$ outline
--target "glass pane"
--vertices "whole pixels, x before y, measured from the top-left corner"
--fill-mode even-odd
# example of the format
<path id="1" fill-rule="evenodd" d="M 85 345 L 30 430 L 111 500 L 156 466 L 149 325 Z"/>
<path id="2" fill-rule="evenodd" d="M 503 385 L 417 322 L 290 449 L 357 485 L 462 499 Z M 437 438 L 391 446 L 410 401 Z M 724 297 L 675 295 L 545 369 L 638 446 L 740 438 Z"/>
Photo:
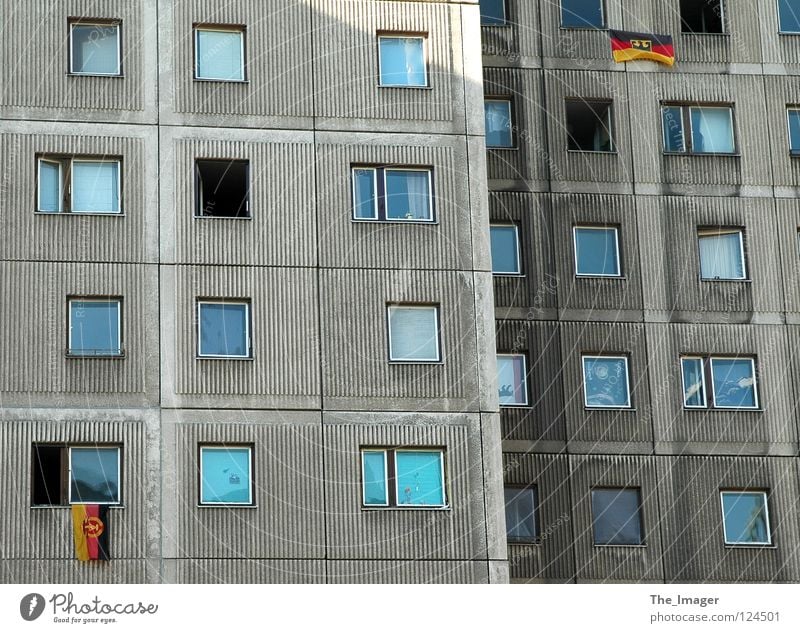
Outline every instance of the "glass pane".
<path id="1" fill-rule="evenodd" d="M 561 24 L 564 27 L 581 28 L 602 28 L 604 25 L 602 0 L 561 0 Z"/>
<path id="2" fill-rule="evenodd" d="M 244 33 L 235 31 L 214 31 L 198 29 L 196 38 L 197 78 L 218 80 L 239 81 L 244 81 L 243 52 Z"/>
<path id="3" fill-rule="evenodd" d="M 120 305 L 118 301 L 85 301 L 75 300 L 70 302 L 70 339 L 69 350 L 71 354 L 88 355 L 117 355 L 121 353 L 119 325 L 119 315 Z"/>
<path id="4" fill-rule="evenodd" d="M 385 174 L 386 196 L 386 214 L 388 219 L 417 220 L 432 220 L 431 212 L 429 182 L 430 171 L 407 171 L 386 169 Z"/>
<path id="5" fill-rule="evenodd" d="M 706 279 L 741 279 L 745 278 L 744 271 L 741 236 L 740 232 L 727 232 L 729 233 L 704 234 L 699 236 L 699 246 L 701 269 L 701 278 Z"/>
<path id="6" fill-rule="evenodd" d="M 115 448 L 70 448 L 70 503 L 119 503 L 119 450 Z"/>
<path id="7" fill-rule="evenodd" d="M 395 455 L 397 486 L 397 505 L 415 505 L 438 506 L 444 505 L 444 487 L 442 479 L 442 456 L 441 452 L 423 451 L 398 451 Z"/>
<path id="8" fill-rule="evenodd" d="M 617 230 L 613 228 L 593 228 L 581 227 L 575 229 L 576 265 L 576 271 L 578 275 L 599 275 L 616 276 L 620 274 L 617 247 Z"/>
<path id="9" fill-rule="evenodd" d="M 722 498 L 725 538 L 726 543 L 758 543 L 765 544 L 771 541 L 769 531 L 765 495 L 761 493 L 731 492 L 722 492 Z"/>
<path id="10" fill-rule="evenodd" d="M 721 107 L 714 108 L 705 107 L 701 108 L 691 108 L 692 134 L 692 143 L 693 151 L 699 153 L 734 153 L 734 143 L 731 114 L 731 108 Z"/>
<path id="11" fill-rule="evenodd" d="M 72 167 L 72 212 L 80 212 L 119 213 L 119 198 L 118 163 L 112 162 L 74 161 Z"/>
<path id="12" fill-rule="evenodd" d="M 505 509 L 507 536 L 510 540 L 522 540 L 531 541 L 536 539 L 537 533 L 535 518 L 536 496 L 535 490 L 531 488 L 525 489 L 505 488 Z"/>
<path id="13" fill-rule="evenodd" d="M 59 164 L 39 161 L 39 211 L 46 212 L 58 212 L 62 209 L 60 207 L 62 190 L 61 181 L 61 170 Z"/>
<path id="14" fill-rule="evenodd" d="M 800 110 L 788 110 L 789 136 L 789 145 L 791 153 L 800 153 Z"/>
<path id="15" fill-rule="evenodd" d="M 620 358 L 592 357 L 584 357 L 583 361 L 584 375 L 584 383 L 587 407 L 629 407 L 629 399 L 627 366 L 625 360 Z"/>
<path id="16" fill-rule="evenodd" d="M 72 38 L 72 73 L 117 75 L 120 71 L 118 39 L 119 27 L 115 25 L 74 25 L 71 30 Z"/>
<path id="17" fill-rule="evenodd" d="M 714 401 L 715 406 L 722 407 L 738 407 L 753 408 L 757 406 L 753 365 L 750 359 L 717 359 L 711 359 L 711 365 L 713 377 Z"/>
<path id="18" fill-rule="evenodd" d="M 637 545 L 642 543 L 642 537 L 640 515 L 640 497 L 638 489 L 594 489 L 591 495 L 593 518 L 593 532 L 595 544 L 611 545 Z"/>
<path id="19" fill-rule="evenodd" d="M 800 32 L 800 0 L 778 0 L 779 20 L 779 31 L 789 33 L 796 33 Z"/>
<path id="20" fill-rule="evenodd" d="M 354 218 L 359 219 L 376 219 L 377 215 L 375 195 L 375 170 L 371 169 L 353 169 L 353 175 L 354 197 Z"/>
<path id="21" fill-rule="evenodd" d="M 704 407 L 706 403 L 704 388 L 703 366 L 702 359 L 682 359 L 682 371 L 684 402 L 685 406 L 690 407 Z"/>
<path id="22" fill-rule="evenodd" d="M 664 138 L 664 150 L 668 152 L 685 152 L 683 128 L 682 107 L 664 107 L 662 110 L 662 122 Z"/>
<path id="23" fill-rule="evenodd" d="M 380 37 L 379 41 L 380 53 L 380 84 L 384 86 L 427 86 L 424 50 L 424 42 L 423 38 L 399 37 Z"/>
<path id="24" fill-rule="evenodd" d="M 436 308 L 391 307 L 389 313 L 390 345 L 390 360 L 413 361 L 439 361 L 439 352 Z"/>
<path id="25" fill-rule="evenodd" d="M 221 356 L 234 356 L 243 357 L 249 354 L 247 335 L 248 306 L 246 304 L 204 303 L 200 305 L 200 355 Z"/>
<path id="26" fill-rule="evenodd" d="M 511 356 L 503 355 L 497 357 L 499 399 L 500 405 L 523 405 L 527 404 L 527 395 L 526 364 L 524 356 Z"/>
<path id="27" fill-rule="evenodd" d="M 487 147 L 496 147 L 507 148 L 513 146 L 512 122 L 511 117 L 511 103 L 508 101 L 491 100 L 493 101 L 485 101 L 485 127 L 486 143 Z"/>
<path id="28" fill-rule="evenodd" d="M 236 503 L 247 504 L 251 503 L 250 448 L 201 448 L 201 474 L 202 478 L 201 493 L 201 503 Z"/>
<path id="29" fill-rule="evenodd" d="M 388 502 L 386 491 L 386 476 L 385 455 L 385 451 L 364 451 L 362 454 L 363 466 L 363 503 L 366 505 L 386 505 Z"/>
<path id="30" fill-rule="evenodd" d="M 519 274 L 518 235 L 516 227 L 510 226 L 492 226 L 490 229 L 491 247 L 492 267 L 492 272 L 496 274 Z"/>
<path id="31" fill-rule="evenodd" d="M 502 25 L 506 23 L 505 10 L 505 0 L 480 0 L 480 17 L 481 25 Z"/>

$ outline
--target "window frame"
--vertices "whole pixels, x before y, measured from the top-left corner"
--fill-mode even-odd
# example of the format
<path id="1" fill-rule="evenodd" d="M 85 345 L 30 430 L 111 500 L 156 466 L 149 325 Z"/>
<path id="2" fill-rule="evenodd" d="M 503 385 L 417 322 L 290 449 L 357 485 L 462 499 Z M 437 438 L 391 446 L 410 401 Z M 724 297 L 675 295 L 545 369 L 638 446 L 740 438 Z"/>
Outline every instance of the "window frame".
<path id="1" fill-rule="evenodd" d="M 72 214 L 86 216 L 120 217 L 125 215 L 123 192 L 123 159 L 119 156 L 110 156 L 87 154 L 72 154 L 39 153 L 35 155 L 36 165 L 36 196 L 34 214 L 47 216 L 66 215 Z M 116 192 L 118 207 L 118 211 L 87 211 L 75 210 L 73 205 L 74 189 L 74 163 L 87 163 L 116 164 Z M 42 211 L 41 206 L 41 188 L 42 184 L 41 171 L 42 163 L 58 165 L 60 190 L 59 203 L 59 211 Z"/>
<path id="2" fill-rule="evenodd" d="M 434 189 L 433 167 L 398 165 L 365 165 L 351 164 L 350 168 L 351 190 L 351 222 L 372 222 L 406 224 L 437 224 L 434 201 L 435 196 Z M 387 173 L 396 171 L 409 172 L 423 172 L 428 174 L 428 211 L 429 219 L 409 218 L 388 218 L 388 209 L 386 179 Z M 371 218 L 356 218 L 356 184 L 355 171 L 371 171 L 373 179 L 373 191 L 375 216 Z"/>
<path id="3" fill-rule="evenodd" d="M 725 35 L 730 35 L 727 20 L 727 12 L 725 5 L 726 0 L 718 0 L 719 6 L 719 16 L 722 30 L 719 32 L 712 32 L 704 31 L 700 32 L 690 31 L 683 31 L 683 25 L 684 21 L 680 13 L 680 3 L 679 6 L 679 17 L 681 22 L 680 35 L 696 36 L 695 35 L 703 36 L 710 35 L 714 36 Z"/>
<path id="4" fill-rule="evenodd" d="M 591 97 L 587 98 L 568 96 L 564 98 L 564 112 L 565 116 L 564 123 L 564 130 L 566 134 L 566 150 L 568 154 L 586 154 L 609 155 L 618 155 L 617 143 L 615 138 L 616 132 L 615 120 L 613 115 L 614 105 L 614 98 Z M 569 132 L 568 128 L 569 122 L 569 109 L 568 105 L 570 102 L 575 103 L 581 103 L 587 106 L 598 103 L 607 105 L 605 126 L 608 133 L 610 148 L 609 150 L 594 150 L 574 149 L 570 148 L 570 138 L 574 138 Z M 599 121 L 599 117 L 594 117 Z"/>
<path id="5" fill-rule="evenodd" d="M 69 186 L 70 204 L 70 213 L 81 215 L 118 215 L 122 213 L 121 171 L 121 161 L 118 159 L 112 159 L 108 160 L 89 157 L 72 157 L 70 160 L 70 168 L 69 172 L 70 180 Z M 75 163 L 86 163 L 117 164 L 116 193 L 119 211 L 84 211 L 76 210 L 73 201 L 75 188 L 74 185 L 74 167 Z"/>
<path id="6" fill-rule="evenodd" d="M 600 485 L 598 486 L 591 486 L 589 495 L 591 516 L 592 534 L 592 547 L 647 547 L 646 528 L 644 518 L 644 506 L 641 486 L 626 486 Z M 596 518 L 594 506 L 594 500 L 593 493 L 595 490 L 600 491 L 632 491 L 636 493 L 638 502 L 637 507 L 637 511 L 639 531 L 639 543 L 599 543 L 595 541 L 594 527 Z"/>
<path id="7" fill-rule="evenodd" d="M 662 135 L 662 155 L 686 156 L 690 155 L 701 156 L 726 156 L 735 157 L 740 156 L 739 140 L 736 127 L 736 118 L 734 113 L 735 103 L 711 102 L 689 102 L 661 101 L 660 108 Z M 733 146 L 732 152 L 717 152 L 695 151 L 694 146 L 694 131 L 691 113 L 693 109 L 727 109 Z M 681 112 L 681 131 L 683 151 L 668 150 L 666 146 L 667 136 L 667 131 L 664 126 L 664 111 L 668 108 L 678 108 Z M 684 133 L 688 130 L 689 134 Z"/>
<path id="8" fill-rule="evenodd" d="M 574 30 L 593 31 L 598 30 L 603 31 L 608 30 L 606 2 L 604 0 L 599 0 L 601 15 L 601 26 L 565 26 L 563 23 L 563 18 L 564 10 L 562 0 L 559 0 L 559 28 L 566 30 Z"/>
<path id="9" fill-rule="evenodd" d="M 527 354 L 510 352 L 497 352 L 496 357 L 516 358 L 521 357 L 523 361 L 523 367 L 524 371 L 523 376 L 523 382 L 525 398 L 524 403 L 515 403 L 511 404 L 505 403 L 499 403 L 499 408 L 521 408 L 530 407 L 530 396 L 528 382 Z"/>
<path id="10" fill-rule="evenodd" d="M 233 84 L 249 83 L 247 64 L 247 56 L 246 52 L 247 46 L 247 26 L 242 24 L 196 23 L 191 26 L 194 33 L 193 40 L 193 52 L 194 56 L 193 73 L 193 81 L 202 82 L 215 82 Z M 200 69 L 199 48 L 199 31 L 234 33 L 241 34 L 240 57 L 242 75 L 242 79 L 226 79 L 203 77 L 199 74 Z"/>
<path id="11" fill-rule="evenodd" d="M 520 228 L 518 224 L 513 222 L 498 222 L 490 221 L 490 249 L 491 247 L 491 232 L 493 228 L 513 228 L 514 232 L 516 256 L 516 272 L 495 272 L 492 268 L 492 273 L 493 277 L 507 277 L 518 278 L 527 276 L 523 273 L 520 233 Z"/>
<path id="12" fill-rule="evenodd" d="M 574 269 L 576 278 L 624 278 L 622 267 L 622 261 L 619 235 L 621 227 L 617 225 L 581 224 L 573 224 L 573 241 Z M 615 250 L 616 274 L 591 273 L 579 273 L 578 242 L 578 233 L 581 229 L 598 230 L 596 229 L 609 230 L 613 230 L 615 239 Z"/>
<path id="13" fill-rule="evenodd" d="M 68 68 L 67 75 L 77 77 L 123 77 L 122 25 L 123 20 L 119 19 L 85 18 L 73 18 L 68 18 L 69 35 L 68 40 Z M 117 73 L 110 73 L 82 72 L 74 70 L 73 41 L 73 31 L 75 26 L 102 27 L 100 28 L 116 27 L 117 59 Z"/>
<path id="14" fill-rule="evenodd" d="M 423 365 L 442 364 L 444 355 L 443 353 L 442 336 L 440 314 L 441 304 L 415 303 L 386 303 L 386 320 L 388 351 L 388 360 L 390 364 L 400 364 L 411 365 L 418 364 Z M 427 310 L 433 309 L 434 313 L 434 323 L 436 331 L 437 354 L 438 358 L 434 359 L 416 359 L 406 360 L 393 358 L 392 353 L 391 320 L 391 311 L 396 308 Z"/>
<path id="15" fill-rule="evenodd" d="M 761 406 L 758 389 L 758 380 L 756 360 L 756 356 L 740 356 L 708 355 L 709 374 L 711 389 L 711 396 L 712 408 L 724 410 L 742 410 L 759 411 Z M 753 382 L 753 392 L 754 406 L 734 406 L 718 405 L 714 378 L 714 360 L 727 360 L 748 361 L 750 365 Z"/>
<path id="16" fill-rule="evenodd" d="M 706 359 L 700 355 L 681 355 L 679 358 L 681 369 L 681 385 L 683 405 L 683 409 L 695 409 L 700 410 L 709 408 L 709 403 L 707 382 Z M 686 400 L 685 383 L 685 378 L 684 361 L 699 361 L 701 365 L 700 369 L 702 393 L 703 404 L 699 405 L 689 405 Z"/>
<path id="17" fill-rule="evenodd" d="M 391 507 L 390 485 L 389 484 L 390 477 L 388 449 L 366 448 L 360 448 L 361 498 L 361 504 L 362 508 L 380 508 Z M 364 457 L 366 453 L 377 454 L 381 454 L 383 458 L 384 471 L 385 475 L 384 482 L 384 494 L 386 502 L 381 504 L 375 503 L 366 503 L 366 485 L 365 462 Z"/>
<path id="18" fill-rule="evenodd" d="M 791 117 L 790 114 L 793 112 L 797 114 L 799 124 L 800 122 L 800 105 L 791 104 L 787 104 L 786 108 L 787 118 L 787 138 L 788 142 L 789 156 L 793 158 L 800 157 L 800 145 L 795 149 L 792 148 Z"/>
<path id="19" fill-rule="evenodd" d="M 510 150 L 519 151 L 515 121 L 515 107 L 513 98 L 496 95 L 484 95 L 484 117 L 485 115 L 485 108 L 487 103 L 500 103 L 507 104 L 508 109 L 509 132 L 511 140 L 511 145 L 490 145 L 486 143 L 487 150 L 496 151 Z"/>
<path id="20" fill-rule="evenodd" d="M 254 444 L 250 443 L 235 443 L 229 444 L 222 442 L 218 443 L 210 442 L 198 442 L 198 460 L 197 464 L 198 486 L 198 494 L 197 507 L 256 507 L 255 496 L 255 485 L 254 476 L 255 472 L 254 463 Z M 203 501 L 203 470 L 204 450 L 212 450 L 229 451 L 229 449 L 237 449 L 235 450 L 247 449 L 248 453 L 248 473 L 249 481 L 247 502 L 207 502 Z"/>
<path id="21" fill-rule="evenodd" d="M 777 35 L 800 35 L 800 19 L 798 22 L 799 27 L 797 31 L 786 31 L 782 29 L 781 20 L 780 0 L 775 0 L 776 7 L 777 29 Z"/>
<path id="22" fill-rule="evenodd" d="M 498 23 L 484 24 L 481 20 L 480 25 L 481 28 L 486 27 L 499 27 L 503 28 L 511 26 L 509 18 L 509 7 L 508 0 L 499 0 L 502 6 L 503 12 L 502 19 L 502 23 Z M 480 6 L 479 9 L 479 16 L 483 14 L 480 13 Z"/>
<path id="23" fill-rule="evenodd" d="M 441 446 L 395 446 L 391 447 L 366 445 L 359 448 L 359 455 L 361 474 L 361 510 L 378 510 L 382 509 L 401 510 L 450 510 L 450 498 L 446 473 L 447 449 Z M 420 504 L 402 504 L 398 502 L 399 497 L 396 453 L 408 452 L 417 453 L 421 452 L 438 453 L 440 457 L 440 472 L 443 502 L 441 505 Z M 364 498 L 365 486 L 363 453 L 376 453 L 383 452 L 386 477 L 385 485 L 387 504 L 364 504 Z"/>
<path id="24" fill-rule="evenodd" d="M 118 359 L 126 357 L 126 351 L 124 345 L 123 320 L 123 297 L 116 295 L 105 296 L 99 295 L 90 295 L 86 296 L 72 295 L 67 295 L 67 346 L 65 355 L 67 358 L 90 359 Z M 118 341 L 117 353 L 111 354 L 94 354 L 76 353 L 72 351 L 72 301 L 84 303 L 104 303 L 117 302 L 117 329 Z"/>
<path id="25" fill-rule="evenodd" d="M 696 233 L 697 237 L 699 276 L 700 282 L 735 282 L 750 281 L 749 277 L 745 249 L 744 227 L 721 227 L 699 226 Z M 742 276 L 733 278 L 709 277 L 703 277 L 703 266 L 702 251 L 700 247 L 700 242 L 702 237 L 709 237 L 733 234 L 738 232 L 739 240 L 739 252 Z"/>
<path id="26" fill-rule="evenodd" d="M 251 168 L 251 162 L 249 158 L 238 159 L 195 157 L 194 162 L 194 192 L 193 219 L 232 220 L 253 220 L 251 200 L 252 187 Z M 199 213 L 204 206 L 203 191 L 203 182 L 200 170 L 200 163 L 209 163 L 211 162 L 232 164 L 234 163 L 245 164 L 246 179 L 245 196 L 246 203 L 245 207 L 247 215 L 243 216 L 205 215 Z"/>
<path id="27" fill-rule="evenodd" d="M 431 89 L 430 64 L 430 55 L 427 32 L 399 31 L 378 31 L 376 34 L 376 40 L 378 56 L 378 62 L 377 75 L 379 88 L 420 89 Z M 381 39 L 420 39 L 422 42 L 422 52 L 425 84 L 421 85 L 389 84 L 383 84 Z"/>
<path id="28" fill-rule="evenodd" d="M 719 490 L 720 496 L 720 507 L 723 530 L 723 542 L 726 547 L 739 547 L 748 548 L 769 547 L 773 546 L 773 538 L 772 529 L 769 512 L 769 490 L 724 488 Z M 764 542 L 741 542 L 728 540 L 725 508 L 724 505 L 724 494 L 749 495 L 761 495 L 763 500 L 763 505 L 766 522 L 766 530 L 769 541 Z"/>
<path id="29" fill-rule="evenodd" d="M 67 213 L 64 209 L 65 186 L 64 179 L 64 168 L 63 161 L 57 160 L 53 158 L 48 158 L 44 156 L 37 156 L 36 206 L 35 213 L 51 215 Z M 42 163 L 46 164 L 58 166 L 59 184 L 58 211 L 46 211 L 42 210 L 41 197 L 42 199 Z"/>
<path id="30" fill-rule="evenodd" d="M 585 409 L 596 410 L 633 410 L 630 374 L 630 365 L 628 355 L 615 354 L 613 353 L 605 354 L 581 353 L 581 369 Z M 626 376 L 626 404 L 622 405 L 606 406 L 589 405 L 588 398 L 586 364 L 586 359 L 593 360 L 599 359 L 624 360 Z"/>
<path id="31" fill-rule="evenodd" d="M 254 357 L 251 331 L 252 309 L 252 304 L 251 300 L 237 298 L 233 299 L 195 298 L 197 326 L 196 331 L 197 340 L 196 353 L 196 360 L 206 359 L 217 360 L 253 360 Z M 202 354 L 201 351 L 202 331 L 201 333 L 202 321 L 201 314 L 202 310 L 201 305 L 243 305 L 246 307 L 245 318 L 245 338 L 247 349 L 245 355 L 226 355 Z"/>
<path id="32" fill-rule="evenodd" d="M 534 536 L 529 538 L 521 537 L 513 537 L 508 534 L 508 524 L 506 531 L 506 539 L 508 543 L 519 544 L 540 544 L 542 541 L 540 519 L 539 515 L 540 507 L 539 499 L 538 484 L 534 483 L 528 484 L 508 484 L 504 483 L 503 490 L 514 490 L 520 493 L 529 490 L 533 493 L 533 508 Z"/>
<path id="33" fill-rule="evenodd" d="M 68 506 L 79 504 L 85 504 L 115 506 L 121 506 L 123 497 L 122 491 L 123 487 L 122 478 L 122 446 L 117 444 L 102 445 L 98 444 L 65 444 L 67 456 L 66 502 Z M 117 472 L 118 492 L 116 501 L 111 503 L 82 500 L 73 502 L 72 497 L 72 449 L 90 449 L 92 448 L 97 449 L 112 449 L 116 451 L 117 455 Z M 53 507 L 51 506 L 38 506 L 41 507 Z"/>

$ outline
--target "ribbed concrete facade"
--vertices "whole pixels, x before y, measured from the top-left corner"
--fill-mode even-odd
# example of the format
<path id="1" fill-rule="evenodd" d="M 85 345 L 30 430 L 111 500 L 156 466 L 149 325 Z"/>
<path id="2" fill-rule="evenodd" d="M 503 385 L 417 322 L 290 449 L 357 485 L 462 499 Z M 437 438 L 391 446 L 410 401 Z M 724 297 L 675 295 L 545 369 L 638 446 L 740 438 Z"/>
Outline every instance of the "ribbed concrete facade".
<path id="1" fill-rule="evenodd" d="M 0 541 L 0 582 L 239 582 L 505 582 L 508 576 L 503 509 L 501 436 L 495 380 L 495 346 L 483 116 L 478 2 L 308 0 L 281 3 L 261 0 L 72 0 L 65 2 L 1 0 L 0 18 L 0 147 L 2 151 L 0 275 L 0 492 L 5 508 Z M 111 562 L 75 561 L 69 507 L 33 505 L 34 445 L 118 445 L 121 449 L 121 503 L 110 508 Z M 360 450 L 364 447 L 435 448 L 444 452 L 445 508 L 363 508 Z M 37 213 L 37 159 L 42 156 L 111 157 L 119 161 L 121 210 L 118 214 Z M 436 221 L 429 223 L 353 222 L 352 165 L 420 166 L 431 169 Z M 244 507 L 200 505 L 199 450 L 205 444 L 245 445 L 251 448 L 254 504 Z M 80 359 L 67 354 L 70 297 L 119 297 L 124 356 Z M 198 358 L 198 299 L 238 298 L 249 302 L 251 359 L 238 360 Z M 250 218 L 197 218 L 195 159 L 248 160 Z M 438 305 L 441 363 L 390 363 L 387 345 L 387 304 Z M 193 75 L 195 25 L 233 25 L 245 31 L 246 82 L 197 81 Z M 120 24 L 121 76 L 83 76 L 69 73 L 69 24 L 79 21 Z M 384 33 L 426 34 L 429 87 L 409 89 L 379 87 L 378 35 Z"/>

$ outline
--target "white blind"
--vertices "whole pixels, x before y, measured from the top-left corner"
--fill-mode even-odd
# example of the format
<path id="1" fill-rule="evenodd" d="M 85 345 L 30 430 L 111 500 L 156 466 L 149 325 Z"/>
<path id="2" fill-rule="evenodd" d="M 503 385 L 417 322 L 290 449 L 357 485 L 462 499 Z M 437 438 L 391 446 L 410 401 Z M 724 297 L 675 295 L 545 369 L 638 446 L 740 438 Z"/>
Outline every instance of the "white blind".
<path id="1" fill-rule="evenodd" d="M 219 31 L 197 30 L 197 77 L 207 79 L 230 80 L 244 80 L 244 73 L 242 59 L 243 33 L 233 31 Z"/>
<path id="2" fill-rule="evenodd" d="M 114 162 L 88 161 L 73 162 L 72 175 L 72 211 L 81 212 L 119 213 L 118 163 Z"/>
<path id="3" fill-rule="evenodd" d="M 391 355 L 391 360 L 403 360 L 432 361 L 439 360 L 436 308 L 432 307 L 391 307 L 389 314 L 390 325 Z"/>

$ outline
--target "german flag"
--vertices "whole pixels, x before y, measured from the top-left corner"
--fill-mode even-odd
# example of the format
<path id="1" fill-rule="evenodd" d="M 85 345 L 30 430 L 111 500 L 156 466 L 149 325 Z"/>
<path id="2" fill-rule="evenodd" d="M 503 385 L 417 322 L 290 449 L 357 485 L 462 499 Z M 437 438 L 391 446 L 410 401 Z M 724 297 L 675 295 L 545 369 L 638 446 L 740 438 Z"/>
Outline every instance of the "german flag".
<path id="1" fill-rule="evenodd" d="M 664 35 L 650 34 L 613 30 L 609 30 L 612 51 L 615 62 L 619 63 L 639 59 L 646 59 L 672 66 L 675 60 L 672 36 Z"/>
<path id="2" fill-rule="evenodd" d="M 81 561 L 98 560 L 110 560 L 108 521 L 108 506 L 95 504 L 77 504 L 72 506 L 73 531 L 76 554 L 77 559 Z"/>

